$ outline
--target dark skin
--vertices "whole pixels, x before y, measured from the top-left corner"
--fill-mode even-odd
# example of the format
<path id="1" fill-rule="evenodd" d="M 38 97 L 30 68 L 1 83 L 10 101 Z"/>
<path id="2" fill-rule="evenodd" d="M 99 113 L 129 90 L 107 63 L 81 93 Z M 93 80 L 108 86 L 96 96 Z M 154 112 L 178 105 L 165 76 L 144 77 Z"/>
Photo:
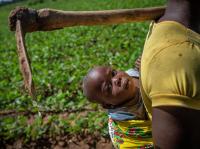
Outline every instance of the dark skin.
<path id="1" fill-rule="evenodd" d="M 194 31 L 198 33 L 200 33 L 200 1 L 198 0 L 168 0 L 167 5 L 167 7 L 165 13 L 165 14 L 157 21 L 160 22 L 168 20 L 176 21 L 180 23 Z"/>
<path id="2" fill-rule="evenodd" d="M 93 68 L 87 75 L 87 82 L 86 79 L 83 83 L 83 87 L 84 93 L 90 101 L 99 103 L 100 104 L 105 108 L 107 109 L 112 107 L 116 107 L 127 102 L 128 102 L 134 98 L 136 103 L 140 99 L 136 99 L 135 96 L 139 90 L 139 79 L 137 78 L 130 77 L 129 75 L 122 71 L 116 70 L 110 67 L 106 66 L 100 66 Z M 135 62 L 135 69 L 139 70 L 141 59 L 141 55 Z M 124 84 L 125 84 L 128 83 L 126 88 L 124 88 Z M 128 82 L 126 81 L 129 80 Z"/>
<path id="3" fill-rule="evenodd" d="M 129 76 L 129 75 L 122 71 L 115 70 L 110 67 L 106 66 L 98 66 L 93 69 L 88 75 L 89 80 L 85 84 L 83 88 L 85 88 L 87 93 L 86 93 L 88 97 L 91 97 L 96 100 L 94 101 L 103 105 L 103 107 L 113 106 L 117 106 L 125 102 L 130 101 L 130 99 L 133 99 L 136 93 L 136 89 L 135 89 L 138 85 L 138 79 L 135 79 Z"/>
<path id="4" fill-rule="evenodd" d="M 195 110 L 181 107 L 163 106 L 153 108 L 152 113 L 152 125 L 153 137 L 155 148 L 168 149 L 182 149 L 184 148 L 189 149 L 200 149 L 200 110 Z M 176 21 L 180 23 L 194 31 L 200 33 L 200 0 L 169 0 L 167 4 L 167 8 L 165 14 L 157 21 L 160 22 L 168 20 Z"/>

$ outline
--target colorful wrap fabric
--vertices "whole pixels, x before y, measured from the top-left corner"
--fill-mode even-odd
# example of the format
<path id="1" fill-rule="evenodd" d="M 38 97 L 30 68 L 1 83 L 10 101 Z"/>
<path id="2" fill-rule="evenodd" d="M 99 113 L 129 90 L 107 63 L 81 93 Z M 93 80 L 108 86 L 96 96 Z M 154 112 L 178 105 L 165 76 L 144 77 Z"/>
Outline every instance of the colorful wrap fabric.
<path id="1" fill-rule="evenodd" d="M 147 120 L 137 120 L 119 121 L 114 120 L 111 118 L 109 118 L 109 122 L 108 123 L 110 136 L 114 146 L 117 149 L 153 149 L 152 133 L 151 126 L 151 121 Z"/>

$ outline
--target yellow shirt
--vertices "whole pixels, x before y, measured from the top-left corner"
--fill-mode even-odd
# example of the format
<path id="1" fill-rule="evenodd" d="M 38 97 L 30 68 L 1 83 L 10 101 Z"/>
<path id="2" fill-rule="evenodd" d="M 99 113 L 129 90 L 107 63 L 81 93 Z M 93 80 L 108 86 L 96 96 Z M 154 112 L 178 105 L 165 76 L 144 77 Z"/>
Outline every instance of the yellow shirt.
<path id="1" fill-rule="evenodd" d="M 141 63 L 141 90 L 144 103 L 149 114 L 150 120 L 152 113 L 152 107 L 163 106 L 177 106 L 200 110 L 200 35 L 177 22 L 173 21 L 165 21 L 153 25 L 150 30 L 146 40 L 143 52 Z"/>

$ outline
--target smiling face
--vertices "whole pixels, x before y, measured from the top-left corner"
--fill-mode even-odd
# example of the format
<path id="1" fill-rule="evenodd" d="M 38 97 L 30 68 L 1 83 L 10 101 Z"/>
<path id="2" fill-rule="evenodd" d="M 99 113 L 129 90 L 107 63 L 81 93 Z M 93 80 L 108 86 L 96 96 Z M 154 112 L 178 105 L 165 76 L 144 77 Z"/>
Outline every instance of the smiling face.
<path id="1" fill-rule="evenodd" d="M 124 72 L 115 70 L 110 67 L 102 66 L 98 66 L 100 67 L 96 67 L 89 72 L 83 84 L 83 89 L 86 96 L 91 100 L 97 102 L 101 104 L 106 104 L 117 105 L 122 103 L 132 98 L 134 98 L 135 92 L 135 87 L 133 78 Z"/>

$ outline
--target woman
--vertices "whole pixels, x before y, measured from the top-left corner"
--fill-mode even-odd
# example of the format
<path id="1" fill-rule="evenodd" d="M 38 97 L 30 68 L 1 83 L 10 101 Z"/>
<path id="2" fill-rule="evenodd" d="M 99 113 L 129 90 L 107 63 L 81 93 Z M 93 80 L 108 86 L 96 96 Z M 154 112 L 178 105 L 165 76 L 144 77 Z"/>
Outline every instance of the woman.
<path id="1" fill-rule="evenodd" d="M 188 148 L 192 149 L 199 148 L 200 144 L 199 137 L 200 139 L 200 33 L 200 2 L 197 0 L 168 0 L 166 11 L 164 15 L 152 26 L 147 37 L 143 52 L 141 64 L 141 90 L 144 103 L 151 118 L 152 115 L 152 128 L 154 144 L 155 148 L 169 149 Z"/>

